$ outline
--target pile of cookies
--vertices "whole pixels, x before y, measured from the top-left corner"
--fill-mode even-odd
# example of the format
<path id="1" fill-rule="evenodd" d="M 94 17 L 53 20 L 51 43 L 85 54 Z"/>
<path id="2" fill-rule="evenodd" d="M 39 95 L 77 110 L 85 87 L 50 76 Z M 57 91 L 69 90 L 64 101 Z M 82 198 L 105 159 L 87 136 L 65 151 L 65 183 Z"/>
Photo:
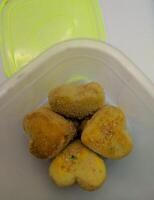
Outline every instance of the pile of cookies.
<path id="1" fill-rule="evenodd" d="M 118 159 L 122 158 L 130 153 L 133 147 L 131 138 L 126 127 L 126 123 L 125 116 L 121 109 L 117 107 L 105 104 L 105 96 L 104 91 L 100 84 L 94 82 L 78 85 L 74 84 L 63 85 L 50 92 L 48 99 L 50 103 L 27 115 L 24 120 L 24 131 L 30 136 L 29 149 L 32 154 L 38 158 L 43 159 L 53 159 L 49 168 L 49 175 L 56 184 L 61 187 L 70 186 L 77 182 L 83 189 L 91 191 L 96 189 L 102 185 L 106 178 L 106 167 L 103 158 L 114 159 Z"/>

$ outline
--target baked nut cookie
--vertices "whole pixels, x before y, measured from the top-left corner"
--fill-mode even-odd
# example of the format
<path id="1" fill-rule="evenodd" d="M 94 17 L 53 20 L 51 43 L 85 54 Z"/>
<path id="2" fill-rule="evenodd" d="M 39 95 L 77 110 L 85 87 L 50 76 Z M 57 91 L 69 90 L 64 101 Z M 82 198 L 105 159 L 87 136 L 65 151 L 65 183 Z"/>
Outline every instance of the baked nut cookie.
<path id="1" fill-rule="evenodd" d="M 62 152 L 53 160 L 49 168 L 49 175 L 58 186 L 63 187 L 67 187 L 73 185 L 74 183 L 78 183 L 83 189 L 90 191 L 94 190 L 98 188 L 102 185 L 105 180 L 106 176 L 106 168 L 103 160 L 96 154 L 88 149 L 83 145 L 81 143 L 78 139 L 76 141 L 72 143 Z"/>
<path id="2" fill-rule="evenodd" d="M 81 139 L 82 143 L 90 149 L 106 158 L 115 159 L 119 159 L 125 156 L 131 152 L 133 146 L 131 137 L 130 136 L 127 131 L 125 126 L 126 122 L 124 114 L 121 110 L 120 108 L 112 106 L 104 106 L 103 108 L 94 114 L 94 115 L 88 122 L 82 133 Z"/>
<path id="3" fill-rule="evenodd" d="M 76 128 L 72 121 L 67 120 L 63 117 L 52 111 L 51 110 L 48 106 L 45 106 L 27 115 L 24 120 L 24 128 L 26 132 L 30 137 L 29 149 L 32 154 L 39 158 L 43 159 L 47 159 L 55 157 L 60 151 L 64 149 L 69 142 L 73 139 L 76 133 Z"/>
<path id="4" fill-rule="evenodd" d="M 102 107 L 104 103 L 105 96 L 102 88 L 98 83 L 92 82 L 91 83 L 78 85 L 75 84 L 63 85 L 55 89 L 53 92 L 51 91 L 48 98 L 49 99 L 49 103 L 53 111 L 54 111 L 66 117 L 81 119 L 89 115 L 94 113 Z"/>

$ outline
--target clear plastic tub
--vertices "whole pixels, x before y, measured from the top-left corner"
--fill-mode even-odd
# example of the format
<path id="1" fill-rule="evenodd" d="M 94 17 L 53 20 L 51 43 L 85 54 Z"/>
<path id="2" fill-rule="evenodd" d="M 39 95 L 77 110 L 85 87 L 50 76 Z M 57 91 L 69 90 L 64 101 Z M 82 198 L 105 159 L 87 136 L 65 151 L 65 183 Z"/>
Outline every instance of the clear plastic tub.
<path id="1" fill-rule="evenodd" d="M 0 170 L 0 199 L 13 200 L 19 199 L 26 200 L 28 199 L 47 200 L 51 199 L 56 200 L 66 200 L 70 199 L 77 200 L 91 200 L 95 199 L 100 200 L 117 200 L 121 199 L 130 200 L 153 199 L 154 183 L 154 131 L 154 89 L 152 85 L 136 67 L 121 52 L 106 44 L 99 42 L 87 40 L 77 40 L 62 43 L 50 49 L 37 58 L 19 73 L 12 78 L 0 88 L 0 155 L 1 159 Z M 112 161 L 106 160 L 107 166 L 107 181 L 104 186 L 95 192 L 91 193 L 86 192 L 75 186 L 67 189 L 59 189 L 51 182 L 48 176 L 48 171 L 49 161 L 36 160 L 29 152 L 27 148 L 28 142 L 22 128 L 22 121 L 25 114 L 35 108 L 46 99 L 49 90 L 63 83 L 73 81 L 98 81 L 104 88 L 109 99 L 115 104 L 120 106 L 126 113 L 130 130 L 134 141 L 134 151 L 127 157 L 118 161 Z"/>

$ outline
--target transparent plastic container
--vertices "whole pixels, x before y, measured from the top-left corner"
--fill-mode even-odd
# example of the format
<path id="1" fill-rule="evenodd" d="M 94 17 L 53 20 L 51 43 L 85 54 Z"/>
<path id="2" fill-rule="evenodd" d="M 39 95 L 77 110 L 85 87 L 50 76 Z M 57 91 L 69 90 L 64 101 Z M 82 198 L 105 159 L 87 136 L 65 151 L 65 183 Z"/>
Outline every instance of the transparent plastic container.
<path id="1" fill-rule="evenodd" d="M 76 38 L 87 38 L 96 39 L 104 41 L 105 39 L 105 33 L 103 24 L 102 19 L 102 15 L 99 4 L 99 0 L 44 0 L 46 1 L 38 0 L 2 0 L 2 3 L 0 5 L 0 48 L 2 56 L 3 61 L 4 71 L 7 77 L 11 76 L 20 69 L 26 64 L 41 53 L 50 47 L 54 44 L 66 40 Z"/>
<path id="2" fill-rule="evenodd" d="M 13 200 L 20 199 L 25 200 L 29 199 L 46 200 L 66 200 L 70 199 L 77 200 L 117 200 L 121 199 L 130 200 L 153 199 L 154 183 L 154 122 L 154 93 L 153 86 L 135 66 L 131 61 L 120 52 L 107 44 L 90 40 L 75 40 L 62 43 L 53 47 L 38 57 L 20 72 L 0 87 L 0 156 L 1 160 L 0 169 L 0 199 Z M 116 161 L 106 160 L 107 168 L 107 180 L 104 186 L 95 192 L 90 193 L 84 191 L 77 186 L 65 189 L 57 188 L 51 181 L 48 176 L 48 167 L 50 162 L 36 159 L 28 152 L 28 140 L 24 133 L 22 126 L 22 122 L 24 115 L 31 111 L 46 100 L 49 90 L 61 84 L 74 81 L 83 82 L 94 81 L 98 81 L 104 88 L 109 101 L 121 107 L 126 114 L 130 131 L 132 135 L 134 143 L 134 150 L 129 156 L 121 160 Z"/>

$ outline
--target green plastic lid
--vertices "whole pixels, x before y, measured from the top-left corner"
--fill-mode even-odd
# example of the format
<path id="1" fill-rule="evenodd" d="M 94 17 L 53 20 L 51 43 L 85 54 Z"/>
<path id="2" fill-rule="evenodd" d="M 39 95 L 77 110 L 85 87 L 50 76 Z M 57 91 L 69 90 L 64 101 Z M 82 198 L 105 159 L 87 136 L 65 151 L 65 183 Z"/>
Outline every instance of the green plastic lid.
<path id="1" fill-rule="evenodd" d="M 50 47 L 54 44 L 65 40 L 77 38 L 88 38 L 101 40 L 105 41 L 105 34 L 102 20 L 102 16 L 101 11 L 99 5 L 99 0 L 32 0 L 3 0 L 0 6 L 0 47 L 4 68 L 4 72 L 8 78 L 20 69 L 31 60 Z"/>

